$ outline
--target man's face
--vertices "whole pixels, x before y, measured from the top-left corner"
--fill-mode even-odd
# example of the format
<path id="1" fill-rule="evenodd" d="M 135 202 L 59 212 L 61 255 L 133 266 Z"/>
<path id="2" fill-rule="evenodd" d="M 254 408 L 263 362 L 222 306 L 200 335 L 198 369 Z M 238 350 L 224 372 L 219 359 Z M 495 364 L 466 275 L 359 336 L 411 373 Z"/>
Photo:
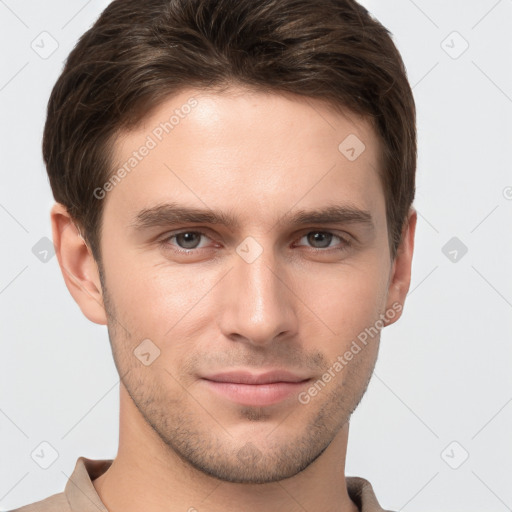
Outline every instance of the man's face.
<path id="1" fill-rule="evenodd" d="M 115 362 L 127 390 L 143 417 L 167 446 L 198 469 L 227 481 L 264 482 L 290 477 L 305 468 L 323 452 L 347 421 L 363 396 L 376 361 L 379 337 L 375 332 L 391 307 L 388 291 L 392 265 L 389 254 L 384 193 L 377 173 L 379 157 L 377 137 L 368 124 L 354 116 L 344 117 L 318 101 L 243 91 L 231 95 L 188 89 L 159 107 L 134 131 L 126 134 L 116 143 L 116 171 L 138 151 L 137 164 L 132 159 L 129 173 L 105 195 L 101 243 L 104 277 L 103 290 Z M 213 219 L 171 220 L 170 206 L 221 213 L 235 223 L 226 225 Z M 242 381 L 240 375 L 218 376 L 227 372 L 244 372 L 255 377 L 272 370 L 291 372 L 288 376 L 269 376 L 269 381 L 295 380 L 284 384 L 226 384 L 226 380 Z M 336 208 L 337 220 L 300 218 L 329 207 Z M 161 128 L 174 115 L 171 128 Z M 352 350 L 353 358 L 343 356 Z M 394 306 L 393 319 L 399 316 Z"/>

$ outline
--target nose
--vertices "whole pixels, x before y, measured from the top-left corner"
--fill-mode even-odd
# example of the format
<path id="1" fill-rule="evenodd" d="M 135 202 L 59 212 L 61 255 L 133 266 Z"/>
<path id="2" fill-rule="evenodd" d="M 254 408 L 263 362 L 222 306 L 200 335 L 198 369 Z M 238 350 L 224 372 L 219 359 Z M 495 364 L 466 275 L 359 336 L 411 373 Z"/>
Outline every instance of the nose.
<path id="1" fill-rule="evenodd" d="M 297 304 L 298 298 L 293 289 L 291 271 L 286 269 L 284 264 L 277 264 L 271 250 L 264 250 L 257 259 L 251 262 L 246 261 L 235 253 L 233 257 L 234 268 L 228 274 L 221 292 L 220 330 L 228 338 L 235 341 L 241 341 L 256 346 L 265 346 L 272 343 L 279 337 L 283 339 L 293 336 L 297 330 Z"/>

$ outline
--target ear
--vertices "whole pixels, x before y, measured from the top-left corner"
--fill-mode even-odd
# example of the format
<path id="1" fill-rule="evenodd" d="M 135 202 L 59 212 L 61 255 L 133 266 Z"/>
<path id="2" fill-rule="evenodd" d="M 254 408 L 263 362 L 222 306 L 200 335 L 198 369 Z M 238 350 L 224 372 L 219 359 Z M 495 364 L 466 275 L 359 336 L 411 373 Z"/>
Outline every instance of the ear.
<path id="1" fill-rule="evenodd" d="M 94 323 L 106 325 L 107 319 L 104 307 L 101 284 L 98 267 L 91 251 L 82 237 L 64 205 L 56 202 L 51 209 L 51 220 L 53 241 L 58 260 L 67 288 L 85 316 Z"/>
<path id="2" fill-rule="evenodd" d="M 395 315 L 391 318 L 385 320 L 385 325 L 389 325 L 395 322 L 400 318 L 405 300 L 407 294 L 410 286 L 412 261 L 414 246 L 414 240 L 417 218 L 417 211 L 412 207 L 409 211 L 407 220 L 402 231 L 402 238 L 395 257 L 390 275 L 386 307 L 386 311 L 394 311 Z"/>

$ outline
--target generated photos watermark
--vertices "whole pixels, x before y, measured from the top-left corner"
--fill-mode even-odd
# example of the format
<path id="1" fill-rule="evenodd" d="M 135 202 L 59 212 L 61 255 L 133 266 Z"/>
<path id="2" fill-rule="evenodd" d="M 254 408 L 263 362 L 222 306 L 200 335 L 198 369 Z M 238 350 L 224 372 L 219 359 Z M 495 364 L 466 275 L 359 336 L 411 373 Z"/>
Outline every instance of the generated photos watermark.
<path id="1" fill-rule="evenodd" d="M 336 361 L 323 373 L 322 377 L 316 380 L 306 391 L 302 391 L 298 396 L 298 401 L 302 404 L 306 405 L 332 380 L 336 377 L 351 360 L 367 345 L 368 341 L 377 336 L 384 326 L 386 321 L 392 320 L 402 311 L 403 305 L 396 301 L 384 314 L 380 314 L 378 320 L 376 320 L 372 326 L 366 328 L 358 334 L 357 338 L 352 341 L 350 348 L 341 355 L 337 356 Z"/>
<path id="2" fill-rule="evenodd" d="M 105 198 L 107 193 L 114 189 L 147 155 L 163 140 L 164 136 L 170 133 L 184 119 L 191 113 L 192 109 L 198 105 L 197 98 L 191 97 L 182 105 L 174 110 L 174 114 L 170 116 L 168 120 L 162 122 L 157 125 L 146 138 L 145 142 L 136 150 L 134 150 L 131 157 L 123 163 L 102 186 L 94 189 L 93 194 L 95 198 L 101 200 Z"/>

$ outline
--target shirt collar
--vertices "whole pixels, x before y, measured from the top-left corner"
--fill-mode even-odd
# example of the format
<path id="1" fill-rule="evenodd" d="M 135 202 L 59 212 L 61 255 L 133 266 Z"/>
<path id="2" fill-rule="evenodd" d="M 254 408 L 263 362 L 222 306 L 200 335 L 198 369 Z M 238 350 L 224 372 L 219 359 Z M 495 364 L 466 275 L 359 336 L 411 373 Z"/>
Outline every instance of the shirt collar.
<path id="1" fill-rule="evenodd" d="M 107 459 L 95 460 L 84 457 L 78 457 L 75 468 L 72 474 L 69 478 L 64 491 L 72 512 L 109 512 L 101 501 L 93 485 L 92 481 L 104 473 L 109 468 L 113 461 L 112 459 Z M 360 477 L 350 476 L 346 478 L 348 493 L 351 499 L 357 506 L 360 512 L 387 512 L 379 505 L 372 487 L 369 481 Z"/>
<path id="2" fill-rule="evenodd" d="M 112 459 L 93 460 L 83 457 L 78 457 L 74 470 L 67 482 L 64 493 L 73 512 L 109 512 L 101 501 L 93 485 L 92 481 L 101 475 L 109 468 L 113 461 Z"/>
<path id="3" fill-rule="evenodd" d="M 390 512 L 383 509 L 378 502 L 371 483 L 362 477 L 351 476 L 346 477 L 347 489 L 349 496 L 358 508 L 360 512 Z"/>

